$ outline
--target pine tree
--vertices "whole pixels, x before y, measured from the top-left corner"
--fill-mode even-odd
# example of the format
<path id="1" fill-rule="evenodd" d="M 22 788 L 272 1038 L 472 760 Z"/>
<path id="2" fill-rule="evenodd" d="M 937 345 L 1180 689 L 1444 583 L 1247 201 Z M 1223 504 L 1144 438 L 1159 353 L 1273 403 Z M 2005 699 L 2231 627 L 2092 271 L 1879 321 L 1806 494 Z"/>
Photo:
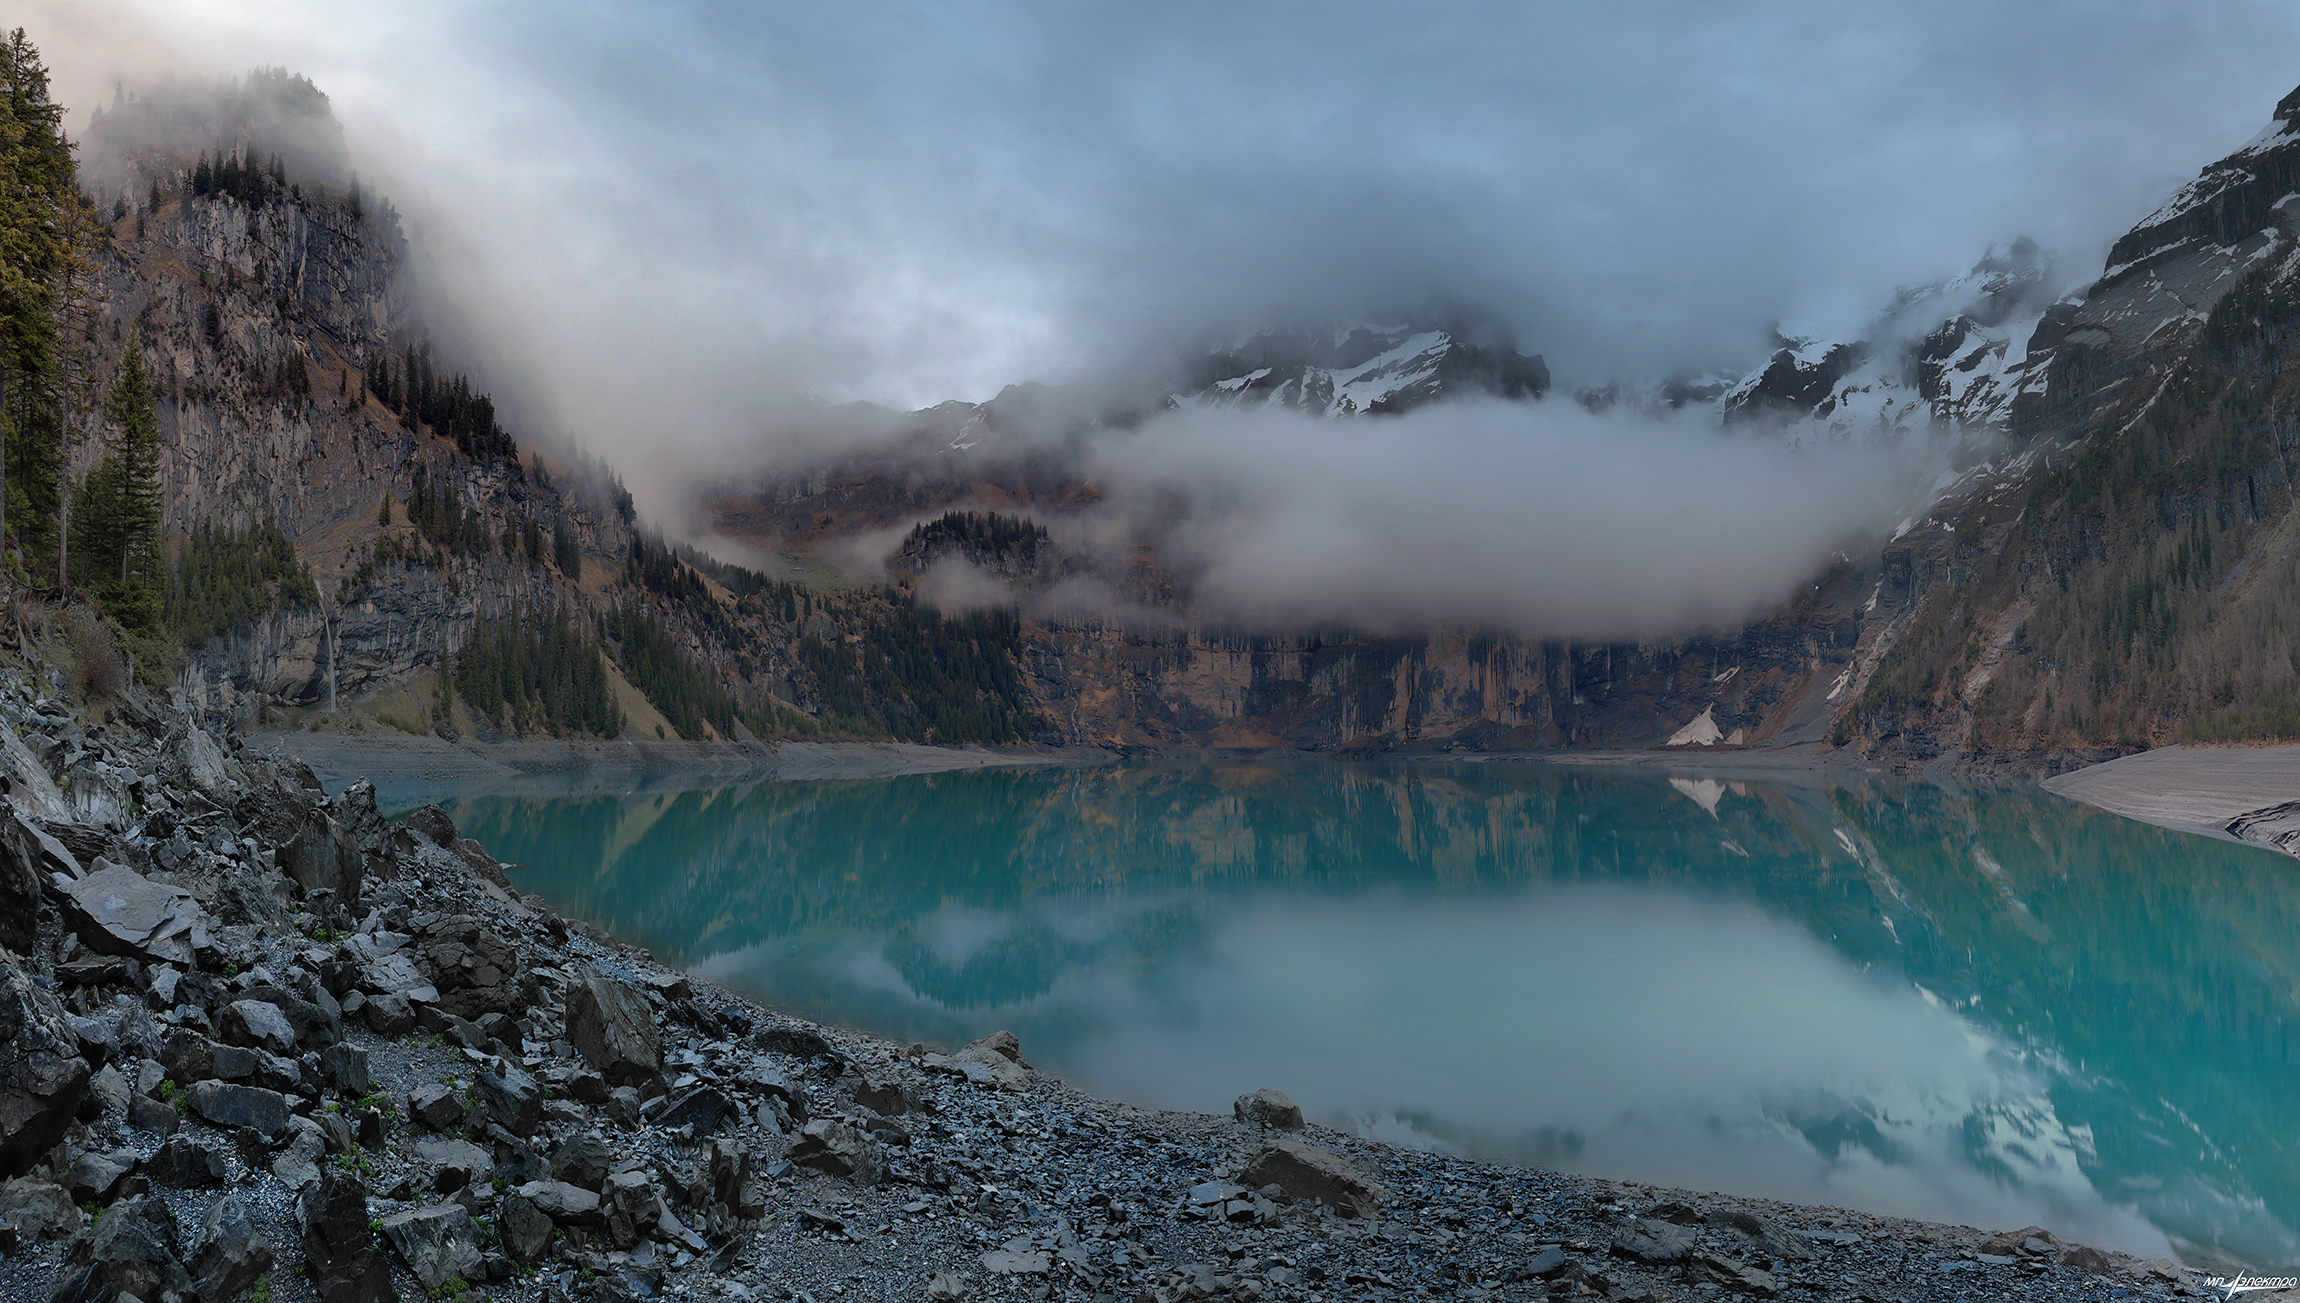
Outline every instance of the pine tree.
<path id="1" fill-rule="evenodd" d="M 561 519 L 554 523 L 553 542 L 554 558 L 561 572 L 571 581 L 581 581 L 581 552 L 565 519 Z"/>
<path id="2" fill-rule="evenodd" d="M 22 28 L 0 37 L 0 234 L 0 369 L 6 380 L 0 428 L 4 451 L 6 534 L 52 559 L 59 508 L 66 380 L 60 354 L 61 317 L 67 281 L 84 266 L 85 204 L 76 187 L 72 145 L 62 130 L 64 107 L 51 100 L 46 67 Z"/>
<path id="3" fill-rule="evenodd" d="M 160 615 L 158 547 L 161 518 L 159 426 L 139 333 L 131 335 L 104 409 L 106 452 L 84 487 L 76 520 L 75 561 L 92 583 L 102 605 L 126 627 L 157 633 Z"/>

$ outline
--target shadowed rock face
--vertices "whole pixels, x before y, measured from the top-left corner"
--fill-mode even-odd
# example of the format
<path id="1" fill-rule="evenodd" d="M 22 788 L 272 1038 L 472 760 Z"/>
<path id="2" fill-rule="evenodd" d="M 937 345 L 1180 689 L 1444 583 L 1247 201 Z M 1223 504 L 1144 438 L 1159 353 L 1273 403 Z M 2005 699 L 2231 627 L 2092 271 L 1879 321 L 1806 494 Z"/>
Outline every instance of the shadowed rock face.
<path id="1" fill-rule="evenodd" d="M 0 1177 L 19 1176 L 43 1158 L 60 1141 L 87 1093 L 91 1071 L 61 1007 L 7 956 L 0 953 Z"/>
<path id="2" fill-rule="evenodd" d="M 203 1216 L 198 1236 L 188 1253 L 202 1303 L 218 1303 L 237 1297 L 274 1266 L 274 1250 L 258 1236 L 246 1199 L 236 1195 L 217 1200 Z"/>
<path id="3" fill-rule="evenodd" d="M 56 1295 L 80 1303 L 131 1296 L 141 1299 L 186 1298 L 192 1293 L 192 1278 L 177 1256 L 176 1222 L 166 1205 L 155 1197 L 139 1196 L 114 1205 L 97 1224 L 90 1239 L 75 1244 L 74 1257 L 84 1252 L 88 1264 L 83 1273 Z"/>
<path id="4" fill-rule="evenodd" d="M 384 1303 L 395 1298 L 388 1261 L 378 1249 L 371 1229 L 366 1186 L 358 1176 L 330 1166 L 303 1196 L 303 1247 L 310 1266 L 309 1282 L 320 1303 Z"/>
<path id="5" fill-rule="evenodd" d="M 639 991 L 591 968 L 580 973 L 568 993 L 567 1036 L 579 1053 L 613 1085 L 628 1085 L 652 1081 L 661 1071 L 660 1049 L 651 1007 Z"/>

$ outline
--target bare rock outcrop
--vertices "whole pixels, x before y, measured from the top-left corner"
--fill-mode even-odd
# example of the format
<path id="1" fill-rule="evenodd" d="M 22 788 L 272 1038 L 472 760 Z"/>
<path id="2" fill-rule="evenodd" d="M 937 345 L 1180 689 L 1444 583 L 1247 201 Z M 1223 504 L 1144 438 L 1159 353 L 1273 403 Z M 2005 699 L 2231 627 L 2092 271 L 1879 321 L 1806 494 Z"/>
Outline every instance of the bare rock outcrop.
<path id="1" fill-rule="evenodd" d="M 61 1006 L 5 955 L 0 955 L 0 1176 L 19 1176 L 41 1159 L 61 1140 L 86 1096 L 92 1072 Z"/>

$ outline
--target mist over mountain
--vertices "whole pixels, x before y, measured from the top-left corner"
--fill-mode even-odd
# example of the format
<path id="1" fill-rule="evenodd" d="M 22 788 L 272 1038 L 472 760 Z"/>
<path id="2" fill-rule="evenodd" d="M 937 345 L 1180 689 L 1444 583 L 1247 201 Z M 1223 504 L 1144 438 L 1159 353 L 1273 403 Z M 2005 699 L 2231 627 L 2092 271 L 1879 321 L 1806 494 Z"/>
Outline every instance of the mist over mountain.
<path id="1" fill-rule="evenodd" d="M 1664 5 L 1605 14 L 1445 11 L 1405 28 L 1368 9 L 1354 31 L 1216 14 L 829 15 L 688 8 L 571 26 L 525 8 L 360 16 L 344 29 L 110 1 L 53 15 L 59 87 L 86 87 L 76 222 L 88 222 L 96 286 L 75 326 L 88 367 L 123 366 L 132 340 L 156 369 L 165 530 L 274 528 L 315 580 L 266 591 L 319 606 L 193 661 L 243 709 L 333 700 L 349 668 L 369 708 L 430 674 L 436 727 L 521 731 L 562 718 L 506 685 L 542 662 L 523 636 L 590 636 L 621 709 L 586 703 L 582 728 L 614 732 L 642 701 L 665 738 L 781 733 L 1247 747 L 1846 741 L 1918 752 L 2008 736 L 2044 750 L 2161 733 L 2219 709 L 2200 697 L 2143 718 L 2115 637 L 2185 627 L 2223 658 L 2218 596 L 2114 615 L 2160 563 L 2191 587 L 2276 514 L 2278 436 L 2253 411 L 2220 413 L 2228 446 L 2190 461 L 2164 412 L 2198 413 L 2233 311 L 2276 311 L 2289 100 L 2264 53 L 2294 20 L 2244 6 L 2074 33 L 1975 9 L 1759 23 Z M 2137 429 L 2162 442 L 2143 484 L 2179 544 L 2148 540 L 2121 485 L 2045 497 Z M 56 495 L 101 470 L 64 410 Z"/>
<path id="2" fill-rule="evenodd" d="M 33 6 L 71 105 L 109 104 L 116 79 L 221 77 L 276 64 L 310 77 L 333 99 L 366 174 L 396 200 L 502 362 L 505 399 L 599 453 L 644 446 L 629 471 L 642 505 L 667 513 L 686 479 L 811 430 L 815 397 L 909 408 L 988 397 L 1012 382 L 1071 382 L 1123 358 L 1296 320 L 1384 319 L 1434 303 L 1471 304 L 1501 320 L 1571 390 L 1691 368 L 1742 373 L 1771 349 L 1768 331 L 1845 338 L 1907 285 L 1954 276 L 1989 245 L 2021 232 L 2083 265 L 2177 182 L 2186 160 L 2223 154 L 2284 87 L 2293 16 L 2269 4 L 2140 11 L 2098 24 L 2079 7 L 1955 5 L 1862 13 L 1798 4 L 1751 17 L 1684 3 L 1578 8 L 1452 5 L 1412 18 L 1370 4 L 1226 11 L 1186 5 L 1115 16 L 1040 4 L 916 13 L 688 4 L 589 13 L 580 24 L 545 6 L 412 5 L 319 21 L 294 10 L 77 0 Z"/>

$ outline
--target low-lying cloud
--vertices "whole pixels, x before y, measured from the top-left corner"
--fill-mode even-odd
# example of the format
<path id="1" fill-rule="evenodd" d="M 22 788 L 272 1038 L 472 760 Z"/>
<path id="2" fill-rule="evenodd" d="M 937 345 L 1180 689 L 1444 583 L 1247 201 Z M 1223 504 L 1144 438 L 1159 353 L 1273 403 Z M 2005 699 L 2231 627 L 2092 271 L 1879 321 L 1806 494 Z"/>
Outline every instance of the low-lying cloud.
<path id="1" fill-rule="evenodd" d="M 1780 601 L 1824 569 L 1834 551 L 1872 546 L 1930 482 L 1921 450 L 1844 445 L 1789 447 L 1774 439 L 1729 434 L 1692 422 L 1597 417 L 1567 402 L 1447 404 L 1384 420 L 1328 421 L 1283 414 L 1177 414 L 1096 444 L 1088 465 L 1107 493 L 1103 509 L 1158 545 L 1194 583 L 1197 614 L 1256 626 L 1325 623 L 1404 627 L 1460 621 L 1580 637 L 1633 637 L 1732 625 Z"/>
<path id="2" fill-rule="evenodd" d="M 621 464 L 645 508 L 667 515 L 691 478 L 751 464 L 765 445 L 820 424 L 809 397 L 909 405 L 987 397 L 1011 381 L 1071 379 L 1137 350 L 1240 325 L 1447 303 L 1485 309 L 1549 359 L 1563 387 L 1760 358 L 1765 328 L 1856 322 L 1900 284 L 1960 272 L 1990 243 L 2022 231 L 2059 250 L 2078 275 L 2178 182 L 2251 135 L 2291 83 L 2300 10 L 2265 0 L 2121 7 L 2112 19 L 2076 0 L 1847 7 L 1808 0 L 1753 9 L 1674 0 L 1599 5 L 1299 3 L 1084 6 L 1039 0 L 933 6 L 466 3 L 317 8 L 281 0 L 36 0 L 21 14 L 75 106 L 109 100 L 115 79 L 218 76 L 276 64 L 311 76 L 335 103 L 359 169 L 400 204 L 474 332 L 523 435 L 562 433 Z"/>

